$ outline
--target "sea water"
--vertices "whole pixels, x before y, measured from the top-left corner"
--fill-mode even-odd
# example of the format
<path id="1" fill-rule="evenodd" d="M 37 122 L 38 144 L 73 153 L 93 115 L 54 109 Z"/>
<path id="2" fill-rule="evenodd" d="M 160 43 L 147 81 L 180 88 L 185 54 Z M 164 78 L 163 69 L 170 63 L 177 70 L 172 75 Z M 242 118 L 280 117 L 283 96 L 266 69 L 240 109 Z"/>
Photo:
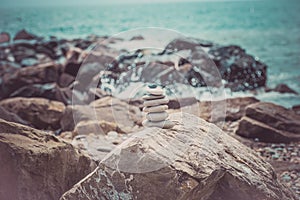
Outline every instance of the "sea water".
<path id="1" fill-rule="evenodd" d="M 45 36 L 56 36 L 62 38 L 74 38 L 85 37 L 92 34 L 101 35 L 113 35 L 123 31 L 141 27 L 159 27 L 173 29 L 185 35 L 213 41 L 222 44 L 235 44 L 245 48 L 247 52 L 255 56 L 268 65 L 268 86 L 273 87 L 280 83 L 284 83 L 300 93 L 300 19 L 299 15 L 300 5 L 299 0 L 269 0 L 247 1 L 240 1 L 185 2 L 169 3 L 129 3 L 105 5 L 88 5 L 40 6 L 31 5 L 23 6 L 10 6 L 0 5 L 0 31 L 6 31 L 13 35 L 19 30 L 24 28 L 35 34 Z M 262 100 L 271 101 L 289 107 L 296 104 L 300 104 L 300 99 L 298 95 L 271 93 L 263 94 L 256 96 Z M 228 93 L 229 96 L 252 95 L 248 93 Z"/>

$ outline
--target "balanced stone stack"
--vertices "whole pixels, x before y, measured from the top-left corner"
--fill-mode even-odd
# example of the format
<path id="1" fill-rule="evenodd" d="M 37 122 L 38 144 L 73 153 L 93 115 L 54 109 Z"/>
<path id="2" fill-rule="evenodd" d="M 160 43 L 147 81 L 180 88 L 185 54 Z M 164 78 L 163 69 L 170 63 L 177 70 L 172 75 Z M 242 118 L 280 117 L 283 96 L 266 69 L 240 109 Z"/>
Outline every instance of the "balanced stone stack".
<path id="1" fill-rule="evenodd" d="M 169 115 L 166 111 L 168 108 L 167 104 L 169 101 L 167 97 L 165 97 L 163 89 L 160 88 L 155 85 L 149 85 L 149 86 L 147 90 L 148 94 L 144 96 L 143 97 L 144 103 L 144 107 L 143 111 L 147 113 L 146 116 L 146 120 L 144 120 L 142 124 L 145 126 L 149 127 L 153 127 L 166 128 L 166 129 L 171 128 L 175 125 L 172 121 L 168 120 L 167 119 Z"/>

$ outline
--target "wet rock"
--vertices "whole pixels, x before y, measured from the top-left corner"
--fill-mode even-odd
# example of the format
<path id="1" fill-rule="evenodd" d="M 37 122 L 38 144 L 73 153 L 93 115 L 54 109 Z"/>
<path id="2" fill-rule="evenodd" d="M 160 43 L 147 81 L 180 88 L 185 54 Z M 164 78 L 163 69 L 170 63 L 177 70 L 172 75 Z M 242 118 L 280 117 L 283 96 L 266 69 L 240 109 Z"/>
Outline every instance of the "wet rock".
<path id="1" fill-rule="evenodd" d="M 63 195 L 60 200 L 75 199 L 146 199 L 173 199 L 197 199 L 210 200 L 214 199 L 231 200 L 242 200 L 264 199 L 269 200 L 296 199 L 295 195 L 287 188 L 279 183 L 271 166 L 251 150 L 213 125 L 191 115 L 174 114 L 171 119 L 177 122 L 177 126 L 172 129 L 149 128 L 135 134 L 136 136 L 116 150 L 108 154 L 95 171 Z"/>
<path id="2" fill-rule="evenodd" d="M 35 45 L 31 43 L 26 43 L 21 42 L 23 43 L 16 43 L 12 48 L 12 53 L 15 59 L 19 64 L 20 62 L 21 64 L 22 60 L 32 58 L 32 59 L 36 59 L 36 55 L 37 53 L 35 49 Z"/>
<path id="3" fill-rule="evenodd" d="M 247 107 L 245 116 L 241 120 L 238 128 L 236 132 L 238 135 L 249 138 L 257 138 L 261 141 L 266 142 L 283 143 L 296 141 L 300 141 L 300 116 L 296 114 L 292 111 L 278 105 L 271 103 L 260 102 L 260 103 L 253 104 Z"/>
<path id="4" fill-rule="evenodd" d="M 282 93 L 287 93 L 298 94 L 295 90 L 291 89 L 288 85 L 284 84 L 279 84 L 273 89 L 266 89 L 266 92 L 270 92 L 272 91 Z"/>
<path id="5" fill-rule="evenodd" d="M 145 83 L 155 81 L 159 85 L 170 85 L 178 83 L 185 83 L 187 82 L 185 78 L 184 74 L 182 74 L 173 67 L 172 67 L 155 62 L 151 62 L 149 63 L 145 63 L 138 65 L 134 68 L 127 72 L 122 77 L 122 78 L 118 80 L 122 82 L 121 83 L 120 85 L 125 86 L 131 82 L 133 76 L 135 80 L 136 81 L 145 82 Z"/>
<path id="6" fill-rule="evenodd" d="M 2 61 L 1 63 L 0 61 L 0 77 L 4 76 L 6 74 L 12 74 L 16 71 L 22 67 L 18 64 L 11 62 Z"/>
<path id="7" fill-rule="evenodd" d="M 2 96 L 5 97 L 9 96 L 12 93 L 18 89 L 24 86 L 34 84 L 41 84 L 48 83 L 57 82 L 57 81 L 59 77 L 59 70 L 60 66 L 52 63 L 48 63 L 44 64 L 41 64 L 37 66 L 28 67 L 19 69 L 17 70 L 13 73 L 7 73 L 2 76 L 3 82 L 1 86 Z"/>
<path id="8" fill-rule="evenodd" d="M 72 92 L 70 88 L 61 88 L 55 83 L 47 83 L 45 84 L 34 84 L 22 87 L 11 94 L 10 93 L 9 97 L 37 97 L 44 98 L 61 102 L 67 105 L 67 104 L 71 104 L 72 96 Z"/>
<path id="9" fill-rule="evenodd" d="M 24 120 L 14 113 L 12 112 L 10 112 L 5 109 L 1 106 L 0 107 L 0 118 L 7 121 L 14 122 L 25 125 L 29 125 L 29 123 Z"/>
<path id="10" fill-rule="evenodd" d="M 130 41 L 137 40 L 144 40 L 144 37 L 140 35 L 136 36 L 133 36 L 130 40 Z"/>
<path id="11" fill-rule="evenodd" d="M 6 43 L 10 42 L 10 37 L 9 33 L 5 32 L 1 32 L 0 35 L 0 45 L 2 43 Z"/>
<path id="12" fill-rule="evenodd" d="M 41 98 L 24 98 L 19 97 L 7 99 L 0 101 L 0 105 L 8 111 L 14 113 L 24 120 L 30 123 L 34 127 L 41 129 L 50 129 L 54 130 L 60 128 L 59 122 L 62 117 L 65 107 L 61 102 L 53 101 Z"/>
<path id="13" fill-rule="evenodd" d="M 73 81 L 74 83 L 75 77 L 66 73 L 62 73 L 59 78 L 58 82 L 61 87 L 68 87 Z"/>
<path id="14" fill-rule="evenodd" d="M 168 44 L 165 49 L 167 50 L 165 51 L 173 51 L 190 50 L 194 50 L 198 47 L 210 47 L 214 44 L 208 41 L 201 40 L 193 38 L 178 38 L 176 39 L 175 39 Z"/>
<path id="15" fill-rule="evenodd" d="M 27 58 L 23 59 L 20 63 L 23 67 L 29 66 L 33 66 L 38 64 L 40 62 L 35 58 Z"/>
<path id="16" fill-rule="evenodd" d="M 37 40 L 41 39 L 41 38 L 33 34 L 28 32 L 24 29 L 20 31 L 15 35 L 16 36 L 12 39 L 15 41 L 16 40 Z"/>
<path id="17" fill-rule="evenodd" d="M 292 109 L 292 110 L 296 112 L 296 114 L 300 115 L 300 105 L 295 105 L 297 106 L 293 106 Z"/>
<path id="18" fill-rule="evenodd" d="M 225 86 L 230 88 L 234 91 L 247 90 L 251 90 L 257 88 L 262 87 L 266 85 L 267 75 L 266 71 L 267 67 L 265 64 L 259 61 L 252 56 L 247 54 L 244 49 L 238 46 L 228 46 L 212 48 L 209 52 L 213 60 L 218 68 L 223 79 L 229 82 Z"/>
<path id="19" fill-rule="evenodd" d="M 48 133 L 15 123 L 5 121 L 0 119 L 0 174 L 1 172 L 0 186 L 1 190 L 0 195 L 0 199 L 10 199 L 21 200 L 25 199 L 38 200 L 42 199 L 47 200 L 57 199 L 67 190 L 89 173 L 93 171 L 95 167 L 95 163 L 91 159 L 79 152 L 70 144 L 62 141 Z"/>

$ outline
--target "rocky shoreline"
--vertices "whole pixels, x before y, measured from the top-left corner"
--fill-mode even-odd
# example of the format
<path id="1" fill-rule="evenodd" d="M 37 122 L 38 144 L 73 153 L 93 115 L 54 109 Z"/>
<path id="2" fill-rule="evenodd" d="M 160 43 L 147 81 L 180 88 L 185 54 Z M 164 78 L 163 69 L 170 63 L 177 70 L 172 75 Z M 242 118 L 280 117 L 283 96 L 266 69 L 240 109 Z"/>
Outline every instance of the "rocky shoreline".
<path id="1" fill-rule="evenodd" d="M 127 99 L 120 99 L 112 94 L 111 86 L 117 86 L 120 79 L 123 87 L 134 77 L 136 82 L 148 82 L 154 79 L 161 85 L 173 85 L 178 81 L 185 82 L 196 88 L 207 86 L 207 79 L 216 84 L 220 81 L 218 76 L 200 73 L 193 66 L 201 63 L 202 71 L 209 72 L 211 64 L 205 59 L 207 55 L 216 65 L 225 86 L 232 91 L 251 91 L 262 90 L 274 92 L 298 94 L 283 83 L 274 88 L 266 87 L 267 73 L 267 66 L 238 46 L 223 46 L 206 41 L 192 38 L 179 38 L 170 42 L 163 51 L 153 53 L 143 50 L 130 51 L 114 48 L 115 44 L 122 43 L 126 39 L 94 36 L 83 39 L 66 40 L 53 37 L 45 39 L 22 30 L 11 40 L 7 34 L 0 34 L 0 154 L 0 163 L 7 163 L 0 167 L 0 174 L 7 174 L 0 182 L 0 199 L 57 199 L 67 192 L 62 199 L 71 199 L 74 190 L 83 195 L 78 186 L 71 187 L 79 181 L 84 185 L 84 177 L 93 171 L 103 158 L 119 144 L 143 129 L 142 122 L 145 117 L 142 112 L 143 100 L 138 96 Z M 250 187 L 244 186 L 245 191 L 252 190 L 262 199 L 268 189 L 275 193 L 268 194 L 275 199 L 296 199 L 300 197 L 300 124 L 299 105 L 288 109 L 272 103 L 262 102 L 253 97 L 227 99 L 222 101 L 227 106 L 225 118 L 212 118 L 212 103 L 191 98 L 170 98 L 168 113 L 172 116 L 181 111 L 187 111 L 205 120 L 200 123 L 204 126 L 214 122 L 213 133 L 226 134 L 220 138 L 210 136 L 206 139 L 223 141 L 225 147 L 219 147 L 225 151 L 245 148 L 244 153 L 252 158 L 241 162 L 250 164 L 254 170 L 256 180 L 265 180 L 265 188 L 258 189 L 242 167 L 231 172 L 221 173 L 216 166 L 215 171 L 225 177 L 209 182 L 213 185 L 220 184 L 229 190 L 225 183 L 232 181 L 229 177 L 233 176 L 238 179 L 249 179 Z M 199 189 L 204 177 L 191 171 L 202 170 L 206 178 L 211 177 L 209 167 L 200 162 L 195 164 L 191 158 L 179 157 L 190 167 L 180 164 L 175 166 L 170 164 L 168 173 L 182 173 L 186 184 L 194 184 L 193 189 L 175 183 L 182 181 L 172 176 L 170 186 L 174 192 L 191 199 L 197 194 L 208 195 L 206 199 L 219 197 L 221 194 L 211 190 L 209 194 Z M 238 152 L 212 153 L 208 156 L 219 156 L 224 158 L 235 154 L 234 162 L 238 162 Z M 147 185 L 158 175 L 150 172 L 146 180 L 139 176 L 134 177 Z M 116 184 L 129 174 L 118 174 L 122 177 L 105 177 Z M 107 173 L 111 170 L 100 164 L 101 170 L 92 173 Z M 131 43 L 145 39 L 141 35 L 129 39 Z M 218 167 L 231 166 L 228 160 L 218 163 Z M 267 169 L 267 175 L 257 174 L 262 168 Z M 204 147 L 199 146 L 198 151 L 206 155 Z M 95 79 L 97 84 L 90 87 L 89 81 Z M 230 137 L 234 144 L 232 149 L 225 145 L 230 145 Z M 254 197 L 240 193 L 240 197 L 249 198 Z M 139 189 L 138 183 L 133 183 L 132 188 Z M 178 59 L 174 59 L 175 54 L 183 55 Z M 109 192 L 109 186 L 105 185 L 106 190 L 102 194 Z M 144 199 L 150 199 L 145 190 Z M 225 198 L 232 199 L 230 191 Z M 194 145 L 202 144 L 199 138 Z M 293 192 L 287 191 L 283 187 L 289 187 Z M 130 195 L 136 195 L 141 198 L 134 190 Z M 185 126 L 189 130 L 193 125 L 189 124 Z M 163 194 L 155 194 L 158 199 Z M 164 179 L 166 174 L 159 172 Z M 258 167 L 255 162 L 263 163 Z M 269 168 L 269 162 L 275 170 Z M 246 184 L 241 181 L 234 184 Z M 182 130 L 175 126 L 174 130 Z M 152 188 L 151 193 L 158 189 Z M 197 134 L 191 130 L 192 135 Z M 169 193 L 169 198 L 174 197 Z"/>

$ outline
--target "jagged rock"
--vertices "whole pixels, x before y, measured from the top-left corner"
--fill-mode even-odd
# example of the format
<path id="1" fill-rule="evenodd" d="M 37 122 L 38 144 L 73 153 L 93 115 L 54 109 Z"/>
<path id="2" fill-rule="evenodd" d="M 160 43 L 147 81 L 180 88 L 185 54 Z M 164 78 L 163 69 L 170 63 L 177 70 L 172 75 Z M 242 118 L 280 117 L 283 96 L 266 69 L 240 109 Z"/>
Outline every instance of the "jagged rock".
<path id="1" fill-rule="evenodd" d="M 75 77 L 66 73 L 62 73 L 59 78 L 58 83 L 61 87 L 68 87 L 73 81 L 74 83 Z"/>
<path id="2" fill-rule="evenodd" d="M 201 40 L 193 38 L 178 38 L 176 39 L 175 39 L 168 44 L 165 49 L 168 51 L 173 51 L 190 50 L 196 50 L 197 47 L 210 47 L 214 44 L 208 41 Z"/>
<path id="3" fill-rule="evenodd" d="M 10 94 L 9 97 L 36 97 L 45 98 L 51 100 L 59 101 L 64 103 L 65 104 L 71 104 L 72 94 L 72 92 L 70 88 L 61 88 L 55 83 L 47 83 L 45 84 L 36 84 L 24 86 Z"/>
<path id="4" fill-rule="evenodd" d="M 16 40 L 36 40 L 41 39 L 41 38 L 33 34 L 28 32 L 24 29 L 20 31 L 15 35 L 16 36 L 12 39 L 15 41 Z"/>
<path id="5" fill-rule="evenodd" d="M 212 57 L 213 60 L 219 69 L 222 77 L 224 79 L 228 82 L 226 86 L 230 88 L 234 91 L 243 90 L 251 90 L 256 88 L 266 86 L 267 75 L 266 71 L 267 67 L 266 65 L 256 59 L 252 56 L 247 54 L 244 49 L 238 46 L 232 46 L 217 47 L 210 50 L 209 53 Z"/>
<path id="6" fill-rule="evenodd" d="M 10 42 L 10 37 L 9 33 L 5 32 L 1 32 L 0 35 L 0 45 L 2 43 L 6 43 Z"/>
<path id="7" fill-rule="evenodd" d="M 17 97 L 15 98 L 11 98 L 0 101 L 0 105 L 8 111 L 14 113 L 24 120 L 28 122 L 33 126 L 40 129 L 58 129 L 60 126 L 59 122 L 62 117 L 65 107 L 61 102 L 53 101 L 41 98 L 27 98 Z"/>
<path id="8" fill-rule="evenodd" d="M 300 105 L 296 105 L 292 107 L 292 110 L 295 111 L 296 114 L 300 115 Z"/>
<path id="9" fill-rule="evenodd" d="M 0 199 L 6 199 L 23 200 L 27 199 L 34 200 L 49 200 L 58 199 L 62 194 L 94 169 L 96 166 L 92 160 L 76 150 L 71 144 L 62 141 L 48 133 L 15 123 L 5 121 L 0 119 L 0 172 L 1 176 L 0 183 Z"/>
<path id="10" fill-rule="evenodd" d="M 47 63 L 45 64 L 41 64 L 37 66 L 28 67 L 19 69 L 17 70 L 13 73 L 5 73 L 3 77 L 3 82 L 1 85 L 2 96 L 5 97 L 9 96 L 11 93 L 20 88 L 27 85 L 36 84 L 41 84 L 48 83 L 57 82 L 57 81 L 59 77 L 59 70 L 60 66 L 52 63 Z"/>
<path id="11" fill-rule="evenodd" d="M 257 138 L 261 141 L 268 142 L 281 143 L 297 141 L 300 141 L 300 116 L 291 110 L 285 108 L 281 106 L 272 103 L 260 102 L 251 105 L 246 108 L 246 113 L 244 117 L 240 120 L 239 126 L 236 132 L 238 135 L 249 138 Z"/>
<path id="12" fill-rule="evenodd" d="M 1 106 L 0 107 L 0 118 L 7 121 L 14 122 L 25 125 L 29 125 L 30 124 L 19 117 L 19 116 L 14 113 L 10 112 L 9 112 Z"/>
<path id="13" fill-rule="evenodd" d="M 245 52 L 245 50 L 238 46 L 222 46 L 191 38 L 184 39 L 183 37 L 175 40 L 168 44 L 164 53 L 172 54 L 174 51 L 179 53 L 188 50 L 190 51 L 189 55 L 182 57 L 179 61 L 179 66 L 185 66 L 185 64 L 191 64 L 192 66 L 196 66 L 202 70 L 194 69 L 196 68 L 191 66 L 186 76 L 189 82 L 192 86 L 199 87 L 209 85 L 220 82 L 219 77 L 227 81 L 226 87 L 230 88 L 234 91 L 245 90 L 251 90 L 256 88 L 266 86 L 266 70 L 267 66 Z M 208 48 L 207 53 L 202 48 Z"/>
<path id="14" fill-rule="evenodd" d="M 275 92 L 283 93 L 287 93 L 298 94 L 295 90 L 291 89 L 288 85 L 284 84 L 278 84 L 274 89 L 270 89 L 268 88 L 267 87 L 266 92 L 276 91 Z"/>
<path id="15" fill-rule="evenodd" d="M 0 61 L 0 76 L 1 78 L 4 74 L 8 73 L 6 74 L 12 74 L 16 71 L 21 68 L 21 66 L 15 63 L 2 61 L 1 63 Z"/>
<path id="16" fill-rule="evenodd" d="M 128 199 L 160 199 L 173 200 L 177 199 L 228 200 L 251 200 L 255 199 L 276 200 L 288 199 L 296 200 L 295 195 L 286 187 L 280 184 L 277 179 L 271 165 L 258 156 L 251 150 L 213 125 L 191 115 L 172 114 L 171 119 L 178 123 L 173 129 L 167 129 L 149 128 L 134 134 L 134 137 L 106 156 L 95 171 L 73 187 L 62 196 L 60 200 L 77 199 Z"/>
<path id="17" fill-rule="evenodd" d="M 144 40 L 144 37 L 140 35 L 136 36 L 133 36 L 130 40 L 130 41 L 137 40 Z"/>

